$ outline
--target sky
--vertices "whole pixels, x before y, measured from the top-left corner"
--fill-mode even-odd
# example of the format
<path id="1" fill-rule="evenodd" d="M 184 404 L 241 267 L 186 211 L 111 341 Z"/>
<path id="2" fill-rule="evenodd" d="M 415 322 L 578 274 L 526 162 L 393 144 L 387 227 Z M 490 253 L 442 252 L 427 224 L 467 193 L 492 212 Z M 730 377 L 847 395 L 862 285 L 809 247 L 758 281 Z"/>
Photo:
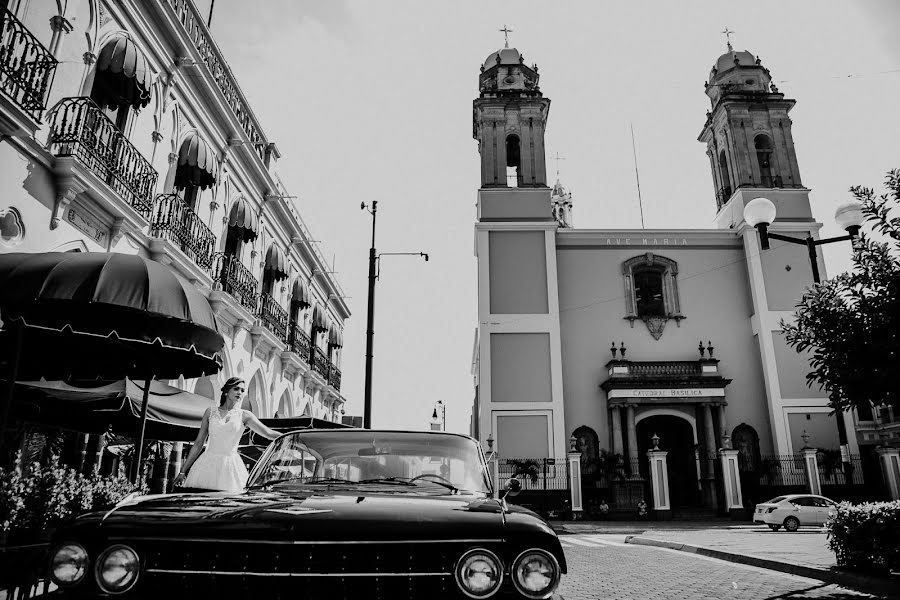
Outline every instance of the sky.
<path id="1" fill-rule="evenodd" d="M 510 44 L 539 66 L 541 92 L 552 101 L 547 132 L 548 173 L 555 180 L 557 152 L 560 179 L 574 194 L 574 225 L 579 228 L 640 228 L 631 137 L 633 126 L 646 228 L 712 228 L 716 209 L 706 147 L 697 140 L 710 105 L 702 87 L 714 62 L 725 50 L 724 27 L 733 30 L 732 45 L 760 57 L 781 92 L 798 102 L 791 115 L 802 182 L 812 190 L 813 215 L 824 225 L 821 236 L 842 235 L 832 216 L 852 184 L 880 188 L 887 170 L 900 167 L 900 39 L 895 35 L 900 3 L 893 0 L 662 1 L 516 1 L 215 0 L 211 29 L 267 135 L 281 149 L 280 173 L 325 256 L 333 262 L 353 315 L 345 324 L 342 389 L 349 414 L 363 413 L 368 254 L 372 218 L 359 203 L 379 201 L 376 245 L 379 252 L 427 252 L 431 260 L 402 256 L 383 257 L 375 296 L 373 403 L 374 427 L 427 429 L 437 400 L 446 405 L 447 430 L 467 433 L 474 395 L 471 363 L 477 316 L 476 262 L 473 251 L 479 169 L 478 145 L 472 137 L 472 101 L 477 95 L 477 79 L 483 59 L 503 45 L 502 26 L 511 28 Z M 828 275 L 850 268 L 849 247 L 836 243 L 824 248 Z M 195 0 L 207 12 L 211 0 Z"/>

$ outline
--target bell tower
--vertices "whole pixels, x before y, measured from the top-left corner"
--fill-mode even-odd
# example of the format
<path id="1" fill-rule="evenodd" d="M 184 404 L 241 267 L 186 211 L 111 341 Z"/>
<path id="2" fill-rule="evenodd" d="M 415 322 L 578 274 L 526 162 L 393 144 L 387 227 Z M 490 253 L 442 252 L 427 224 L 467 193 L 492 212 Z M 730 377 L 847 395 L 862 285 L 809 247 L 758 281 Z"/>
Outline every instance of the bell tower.
<path id="1" fill-rule="evenodd" d="M 489 55 L 481 68 L 479 79 L 479 97 L 473 101 L 473 137 L 478 141 L 481 160 L 481 187 L 539 188 L 547 186 L 544 144 L 544 134 L 549 110 L 550 100 L 543 97 L 538 84 L 539 78 L 537 66 L 527 66 L 521 53 L 507 46 Z"/>
<path id="2" fill-rule="evenodd" d="M 785 98 L 772 81 L 771 74 L 758 57 L 747 51 L 735 51 L 729 40 L 726 53 L 717 58 L 704 89 L 711 102 L 711 109 L 698 140 L 706 144 L 710 162 L 715 193 L 717 212 L 721 211 L 739 191 L 753 189 L 759 195 L 781 198 L 780 214 L 786 215 L 799 211 L 803 217 L 810 217 L 808 191 L 802 184 L 791 129 L 792 123 L 788 114 L 797 101 Z M 731 219 L 726 219 L 725 228 L 734 224 Z"/>

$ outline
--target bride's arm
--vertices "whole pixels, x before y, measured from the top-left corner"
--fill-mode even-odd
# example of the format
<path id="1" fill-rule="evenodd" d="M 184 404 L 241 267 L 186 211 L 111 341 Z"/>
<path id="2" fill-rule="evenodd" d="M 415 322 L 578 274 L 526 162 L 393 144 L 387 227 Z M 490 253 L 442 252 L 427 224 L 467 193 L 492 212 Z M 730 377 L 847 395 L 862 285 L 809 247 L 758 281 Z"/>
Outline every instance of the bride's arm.
<path id="1" fill-rule="evenodd" d="M 172 484 L 178 486 L 182 485 L 189 470 L 201 453 L 208 436 L 208 422 L 211 409 L 207 408 L 202 417 L 200 430 L 195 440 L 187 457 L 183 463 L 180 471 Z"/>
<path id="2" fill-rule="evenodd" d="M 272 429 L 261 423 L 259 419 L 251 412 L 247 410 L 243 410 L 243 423 L 254 432 L 270 440 L 274 439 L 281 435 L 280 433 Z"/>

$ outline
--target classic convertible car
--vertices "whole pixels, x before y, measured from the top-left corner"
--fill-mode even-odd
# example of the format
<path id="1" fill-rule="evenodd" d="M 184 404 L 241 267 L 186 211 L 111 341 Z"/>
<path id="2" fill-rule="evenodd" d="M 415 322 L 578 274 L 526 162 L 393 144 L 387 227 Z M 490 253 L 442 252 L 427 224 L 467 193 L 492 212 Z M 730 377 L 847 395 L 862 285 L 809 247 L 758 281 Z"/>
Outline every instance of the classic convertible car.
<path id="1" fill-rule="evenodd" d="M 440 432 L 345 430 L 288 432 L 271 443 L 251 473 L 246 490 L 239 494 L 211 493 L 146 496 L 124 502 L 109 512 L 85 515 L 57 534 L 50 556 L 50 577 L 59 587 L 55 595 L 68 598 L 164 598 L 168 597 L 333 599 L 472 598 L 552 598 L 567 566 L 557 535 L 543 519 L 528 510 L 507 503 L 503 493 L 516 490 L 516 480 L 496 495 L 480 444 L 470 437 Z"/>

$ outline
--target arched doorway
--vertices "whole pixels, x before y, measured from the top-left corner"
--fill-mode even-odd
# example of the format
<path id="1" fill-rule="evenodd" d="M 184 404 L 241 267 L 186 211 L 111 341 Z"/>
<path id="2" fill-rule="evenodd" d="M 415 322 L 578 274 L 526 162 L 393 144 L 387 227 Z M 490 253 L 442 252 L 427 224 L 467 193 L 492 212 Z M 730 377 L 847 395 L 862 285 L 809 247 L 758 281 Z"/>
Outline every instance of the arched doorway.
<path id="1" fill-rule="evenodd" d="M 687 419 L 672 415 L 653 415 L 644 418 L 637 422 L 636 426 L 641 476 L 648 480 L 649 465 L 646 454 L 652 446 L 651 439 L 656 434 L 660 439 L 659 448 L 668 452 L 667 457 L 669 491 L 673 508 L 699 505 L 699 500 L 696 459 L 694 449 L 694 433 L 692 425 Z"/>

